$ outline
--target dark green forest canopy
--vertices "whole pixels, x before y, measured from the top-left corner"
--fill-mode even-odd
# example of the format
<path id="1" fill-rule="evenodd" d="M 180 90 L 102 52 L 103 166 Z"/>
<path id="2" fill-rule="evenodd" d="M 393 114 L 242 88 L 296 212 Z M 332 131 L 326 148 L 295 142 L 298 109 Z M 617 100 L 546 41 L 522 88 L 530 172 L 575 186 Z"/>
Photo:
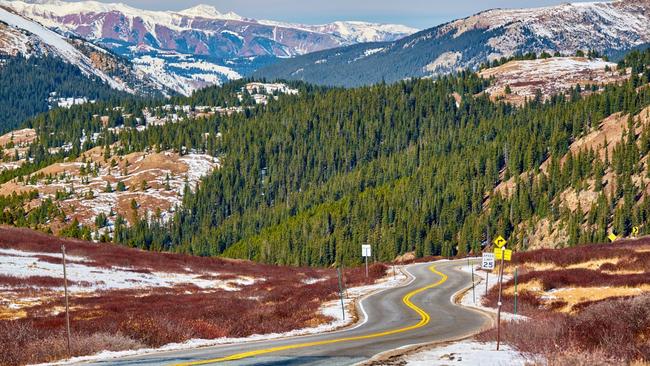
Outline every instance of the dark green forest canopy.
<path id="1" fill-rule="evenodd" d="M 327 265 L 335 261 L 357 262 L 359 244 L 370 243 L 375 246 L 378 259 L 389 260 L 404 252 L 415 251 L 418 255 L 445 254 L 480 250 L 481 242 L 497 233 L 514 238 L 517 225 L 535 216 L 560 218 L 562 214 L 552 198 L 572 183 L 573 160 L 537 183 L 524 182 L 520 191 L 510 199 L 494 196 L 485 208 L 486 199 L 503 175 L 505 179 L 536 168 L 549 157 L 561 157 L 566 153 L 571 142 L 591 129 L 603 118 L 615 112 L 636 112 L 650 101 L 646 90 L 635 91 L 638 80 L 619 86 L 605 86 L 599 94 L 583 99 L 575 93 L 568 99 L 556 97 L 545 103 L 537 100 L 520 109 L 490 102 L 485 96 L 476 96 L 486 84 L 472 73 L 434 80 L 418 80 L 354 89 L 333 89 L 284 98 L 248 118 L 224 119 L 219 150 L 223 160 L 223 167 L 204 180 L 197 193 L 186 195 L 182 209 L 169 224 L 141 222 L 119 236 L 118 241 L 157 250 L 171 250 L 203 255 L 225 255 L 283 264 Z M 582 178 L 592 175 L 593 155 L 585 154 L 576 159 L 582 165 Z M 601 239 L 607 226 L 574 239 L 584 241 Z M 455 91 L 464 97 L 458 107 L 453 97 Z M 603 224 L 609 226 L 614 218 L 610 213 Z"/>
<path id="2" fill-rule="evenodd" d="M 99 80 L 95 80 L 86 76 L 75 66 L 69 64 L 55 57 L 34 57 L 26 58 L 20 56 L 0 59 L 0 134 L 15 128 L 28 118 L 47 111 L 50 107 L 47 100 L 51 92 L 56 92 L 58 97 L 85 97 L 91 100 L 105 100 L 115 102 L 120 99 L 134 97 L 129 94 L 112 89 L 107 85 Z"/>
<path id="3" fill-rule="evenodd" d="M 620 66 L 641 72 L 622 85 L 602 86 L 597 94 L 582 98 L 576 88 L 566 97 L 556 96 L 547 101 L 533 100 L 521 108 L 491 101 L 480 92 L 490 83 L 469 72 L 433 80 L 415 80 L 352 89 L 316 88 L 300 83 L 300 95 L 285 95 L 265 106 L 252 107 L 243 113 L 151 127 L 142 132 L 127 129 L 116 135 L 105 131 L 93 115 L 110 105 L 81 106 L 65 111 L 53 111 L 31 120 L 45 146 L 58 146 L 79 136 L 81 129 L 102 133 L 97 145 L 121 141 L 124 151 L 138 151 L 147 147 L 183 151 L 183 147 L 220 156 L 222 167 L 203 180 L 194 194 L 188 191 L 170 223 L 140 220 L 130 228 L 116 227 L 115 241 L 137 247 L 205 255 L 224 255 L 290 265 L 327 265 L 336 261 L 358 263 L 360 244 L 370 243 L 378 260 L 392 260 L 396 255 L 414 250 L 418 256 L 463 253 L 480 250 L 483 241 L 500 233 L 518 247 L 525 248 L 521 226 L 538 217 L 560 220 L 569 227 L 570 243 L 602 241 L 609 226 L 623 233 L 649 213 L 649 202 L 633 204 L 640 191 L 628 177 L 641 171 L 639 159 L 650 150 L 650 133 L 628 134 L 609 161 L 600 164 L 593 151 L 580 152 L 559 165 L 571 142 L 593 129 L 604 118 L 616 112 L 636 113 L 650 103 L 648 88 L 636 88 L 649 82 L 648 52 L 629 56 Z M 555 197 L 567 188 L 584 186 L 588 178 L 604 174 L 607 169 L 614 170 L 619 184 L 615 197 L 601 195 L 588 217 L 561 210 Z M 227 88 L 231 87 L 209 88 L 179 102 L 200 105 L 235 102 Z M 500 180 L 517 177 L 517 190 L 510 198 L 491 194 Z M 549 173 L 536 180 L 518 178 L 522 172 L 535 170 L 550 157 Z M 137 116 L 142 107 L 151 102 L 121 102 L 122 110 Z M 110 124 L 136 124 L 115 114 Z M 94 145 L 74 147 L 71 154 L 79 154 Z M 454 92 L 463 98 L 457 105 Z M 590 224 L 588 231 L 581 228 L 583 223 Z"/>

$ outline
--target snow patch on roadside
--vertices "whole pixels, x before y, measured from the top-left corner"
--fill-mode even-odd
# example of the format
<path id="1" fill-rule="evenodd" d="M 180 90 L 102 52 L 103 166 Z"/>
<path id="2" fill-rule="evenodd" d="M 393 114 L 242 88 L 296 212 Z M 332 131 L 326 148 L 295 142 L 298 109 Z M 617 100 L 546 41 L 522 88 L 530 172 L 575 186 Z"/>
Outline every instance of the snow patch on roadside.
<path id="1" fill-rule="evenodd" d="M 496 342 L 491 342 L 483 343 L 470 340 L 457 342 L 444 346 L 425 351 L 419 352 L 405 357 L 406 365 L 411 366 L 457 365 L 480 366 L 523 366 L 527 364 L 527 360 L 515 350 L 506 345 L 502 346 L 500 351 L 496 351 Z"/>
<path id="2" fill-rule="evenodd" d="M 498 276 L 496 272 L 492 273 L 488 277 L 485 271 L 481 270 L 479 266 L 474 266 L 474 275 L 476 284 L 474 290 L 476 298 L 476 302 L 474 302 L 474 295 L 471 289 L 465 293 L 463 297 L 460 301 L 460 304 L 464 306 L 477 309 L 495 314 L 497 313 L 497 309 L 481 305 L 486 295 L 486 289 L 485 282 L 487 276 L 488 282 L 488 291 L 498 284 Z M 527 320 L 528 317 L 521 315 L 516 315 L 502 311 L 501 316 L 502 320 L 509 321 L 517 320 L 518 321 Z M 471 273 L 471 267 L 464 265 L 460 269 L 466 273 Z M 504 274 L 503 279 L 504 283 L 510 280 L 512 277 Z"/>

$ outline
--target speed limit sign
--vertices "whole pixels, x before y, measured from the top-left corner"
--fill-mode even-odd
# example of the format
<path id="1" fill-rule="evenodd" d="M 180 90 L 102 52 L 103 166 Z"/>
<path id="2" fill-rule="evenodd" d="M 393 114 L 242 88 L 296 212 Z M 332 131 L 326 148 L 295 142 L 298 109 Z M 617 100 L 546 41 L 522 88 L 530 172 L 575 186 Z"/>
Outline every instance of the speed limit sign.
<path id="1" fill-rule="evenodd" d="M 493 253 L 487 252 L 489 253 L 483 253 L 482 258 L 482 269 L 486 270 L 490 270 L 494 269 L 495 265 L 495 254 Z"/>

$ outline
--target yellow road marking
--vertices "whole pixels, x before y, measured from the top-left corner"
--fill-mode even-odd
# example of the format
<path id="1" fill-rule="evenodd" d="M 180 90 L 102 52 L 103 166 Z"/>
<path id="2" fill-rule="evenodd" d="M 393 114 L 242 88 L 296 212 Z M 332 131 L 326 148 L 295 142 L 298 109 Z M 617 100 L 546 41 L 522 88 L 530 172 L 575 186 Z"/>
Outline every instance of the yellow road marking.
<path id="1" fill-rule="evenodd" d="M 438 286 L 446 281 L 448 276 L 443 273 L 436 270 L 434 264 L 429 267 L 430 271 L 441 276 L 441 279 L 435 283 L 415 290 L 405 295 L 402 299 L 403 303 L 409 308 L 415 311 L 420 317 L 420 321 L 413 325 L 401 328 L 360 336 L 347 337 L 328 340 L 281 346 L 251 351 L 235 354 L 220 358 L 196 361 L 177 364 L 176 366 L 189 366 L 202 365 L 220 362 L 237 360 L 251 357 L 280 351 L 324 345 L 368 339 L 382 337 L 409 331 L 426 326 L 430 321 L 430 315 L 420 308 L 411 302 L 411 298 L 420 293 Z"/>

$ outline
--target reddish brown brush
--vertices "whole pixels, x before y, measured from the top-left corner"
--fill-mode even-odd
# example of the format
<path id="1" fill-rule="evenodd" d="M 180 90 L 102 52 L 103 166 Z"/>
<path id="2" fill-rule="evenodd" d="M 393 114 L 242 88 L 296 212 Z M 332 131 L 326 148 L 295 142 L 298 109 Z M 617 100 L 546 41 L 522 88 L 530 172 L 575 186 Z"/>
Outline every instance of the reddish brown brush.
<path id="1" fill-rule="evenodd" d="M 554 364 L 562 364 L 570 360 L 557 355 L 577 354 L 578 359 L 590 360 L 587 354 L 599 355 L 599 362 L 606 364 L 627 364 L 633 361 L 646 361 L 650 360 L 650 300 L 650 294 L 633 298 L 623 299 L 610 299 L 589 305 L 574 315 L 550 313 L 526 321 L 514 322 L 507 322 L 502 325 L 502 340 L 524 353 L 543 355 Z M 497 331 L 493 329 L 477 336 L 481 341 L 495 340 Z"/>
<path id="2" fill-rule="evenodd" d="M 650 284 L 650 273 L 628 274 L 614 274 L 604 273 L 600 271 L 578 268 L 573 269 L 567 269 L 559 271 L 552 270 L 540 271 L 532 271 L 520 276 L 520 282 L 523 283 L 535 280 L 541 281 L 543 286 L 543 290 L 547 291 L 551 289 L 566 287 L 616 286 L 636 286 L 644 284 Z M 513 285 L 513 279 L 506 284 Z"/>
<path id="3" fill-rule="evenodd" d="M 304 267 L 298 268 L 265 265 L 247 261 L 218 258 L 198 257 L 187 255 L 167 253 L 159 253 L 129 248 L 112 244 L 100 243 L 92 243 L 79 240 L 58 238 L 27 229 L 21 229 L 5 226 L 0 226 L 0 248 L 21 250 L 32 252 L 53 253 L 60 254 L 61 245 L 65 244 L 67 253 L 71 256 L 79 256 L 84 257 L 93 262 L 93 266 L 109 268 L 114 266 L 129 267 L 141 270 L 181 273 L 191 272 L 195 273 L 206 272 L 217 272 L 221 273 L 255 277 L 293 275 L 300 272 L 309 277 L 319 277 L 325 274 L 331 274 L 335 271 Z M 47 261 L 57 261 L 52 259 Z"/>
<path id="4" fill-rule="evenodd" d="M 633 259 L 645 255 L 647 259 L 649 254 L 636 252 L 636 250 L 643 249 L 650 249 L 650 237 L 634 240 L 629 240 L 618 242 L 615 244 L 591 244 L 568 248 L 561 249 L 561 256 L 557 249 L 543 249 L 524 252 L 518 252 L 513 255 L 512 265 L 520 265 L 528 263 L 551 263 L 561 267 L 571 266 L 570 265 L 594 260 L 620 258 L 621 259 Z"/>
<path id="5" fill-rule="evenodd" d="M 44 276 L 16 277 L 0 275 L 0 286 L 4 286 L 14 288 L 61 288 L 64 286 L 64 282 L 63 278 L 59 278 Z M 93 284 L 83 281 L 68 281 L 68 285 L 73 285 L 85 287 L 91 287 Z"/>
<path id="6" fill-rule="evenodd" d="M 244 337 L 254 334 L 285 332 L 318 324 L 331 320 L 319 314 L 319 308 L 324 301 L 336 299 L 338 292 L 338 281 L 335 269 L 294 268 L 265 265 L 244 261 L 234 261 L 216 258 L 201 258 L 182 255 L 153 253 L 106 244 L 96 244 L 80 241 L 59 239 L 27 230 L 0 228 L 0 247 L 37 252 L 58 253 L 61 243 L 65 244 L 69 254 L 86 257 L 98 266 L 132 267 L 134 271 L 171 271 L 196 273 L 207 279 L 235 279 L 242 275 L 254 278 L 256 282 L 237 291 L 202 289 L 190 284 L 168 288 L 105 291 L 71 298 L 71 323 L 73 334 L 73 356 L 85 355 L 107 349 L 117 350 L 144 347 L 156 347 L 167 343 L 184 341 L 194 338 Z M 53 361 L 66 356 L 64 329 L 63 298 L 58 295 L 42 303 L 25 309 L 28 317 L 18 320 L 0 321 L 0 365 L 12 365 Z M 348 268 L 343 271 L 346 287 L 372 283 L 386 274 L 387 267 L 381 263 L 369 266 L 369 278 L 365 278 L 365 267 Z M 6 276 L 0 278 L 0 284 L 16 286 L 18 282 L 31 286 L 58 287 L 63 285 L 61 278 L 37 277 L 22 279 Z M 312 278 L 323 280 L 311 283 L 305 280 Z M 60 312 L 53 316 L 54 309 Z"/>

